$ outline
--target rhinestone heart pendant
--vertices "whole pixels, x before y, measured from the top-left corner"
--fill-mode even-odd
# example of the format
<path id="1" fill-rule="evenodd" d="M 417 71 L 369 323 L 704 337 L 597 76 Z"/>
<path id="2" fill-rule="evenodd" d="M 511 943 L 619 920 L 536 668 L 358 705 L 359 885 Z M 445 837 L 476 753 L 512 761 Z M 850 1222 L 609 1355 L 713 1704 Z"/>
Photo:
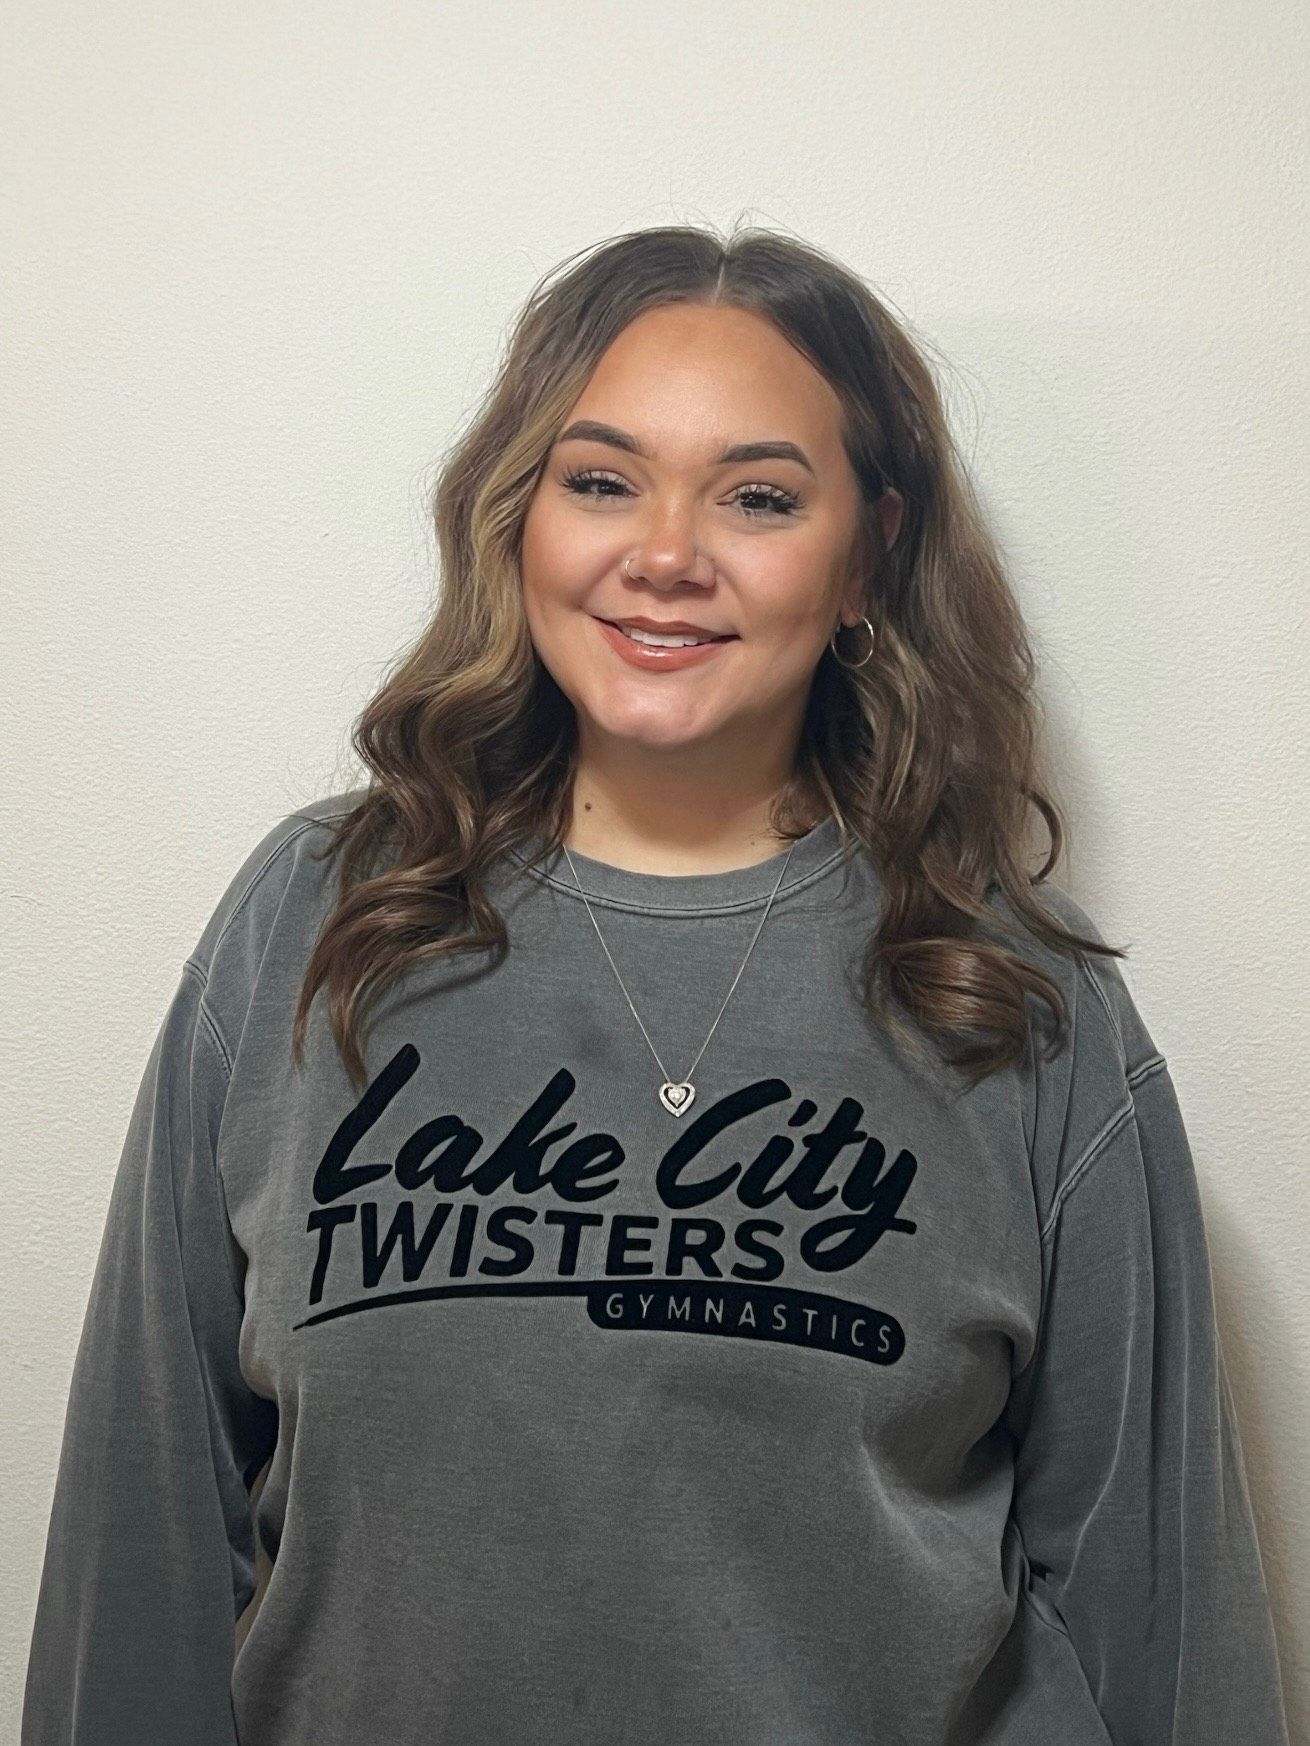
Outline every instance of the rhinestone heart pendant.
<path id="1" fill-rule="evenodd" d="M 676 1084 L 666 1081 L 660 1088 L 659 1093 L 660 1100 L 666 1109 L 675 1116 L 680 1116 L 690 1107 L 695 1095 L 694 1088 L 690 1082 Z"/>

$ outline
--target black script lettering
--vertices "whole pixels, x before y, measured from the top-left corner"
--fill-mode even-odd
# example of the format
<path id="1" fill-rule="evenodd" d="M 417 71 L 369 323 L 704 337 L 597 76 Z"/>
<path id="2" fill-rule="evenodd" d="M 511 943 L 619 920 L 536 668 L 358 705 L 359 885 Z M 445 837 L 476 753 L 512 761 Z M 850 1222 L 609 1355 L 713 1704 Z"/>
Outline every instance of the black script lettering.
<path id="1" fill-rule="evenodd" d="M 813 1267 L 831 1270 L 855 1264 L 889 1229 L 913 1234 L 918 1226 L 895 1216 L 918 1168 L 913 1154 L 903 1150 L 884 1174 L 885 1147 L 858 1125 L 864 1109 L 855 1098 L 842 1097 L 824 1129 L 802 1139 L 802 1156 L 787 1169 L 796 1144 L 783 1133 L 770 1138 L 747 1167 L 732 1162 L 711 1178 L 694 1183 L 677 1180 L 702 1148 L 734 1122 L 793 1095 L 785 1080 L 763 1079 L 724 1097 L 708 1109 L 663 1155 L 655 1179 L 663 1203 L 676 1209 L 694 1206 L 725 1193 L 736 1180 L 739 1202 L 757 1209 L 784 1197 L 807 1212 L 829 1203 L 835 1194 L 855 1213 L 819 1222 L 804 1233 L 801 1255 Z M 861 1149 L 843 1184 L 821 1184 L 840 1153 L 852 1145 Z M 809 1117 L 815 1110 L 813 1101 L 804 1098 L 799 1106 Z"/>
<path id="2" fill-rule="evenodd" d="M 466 1184 L 465 1165 L 474 1157 L 482 1143 L 483 1135 L 453 1114 L 446 1114 L 422 1124 L 397 1152 L 395 1168 L 396 1181 L 408 1191 L 414 1191 L 430 1180 L 438 1192 L 453 1193 Z"/>
<path id="3" fill-rule="evenodd" d="M 418 1050 L 410 1043 L 402 1046 L 365 1091 L 357 1104 L 341 1121 L 315 1172 L 312 1195 L 321 1206 L 390 1173 L 391 1164 L 362 1164 L 348 1169 L 345 1162 L 360 1140 L 417 1070 L 420 1059 Z"/>
<path id="4" fill-rule="evenodd" d="M 775 1182 L 782 1165 L 794 1150 L 793 1142 L 780 1135 L 770 1142 L 745 1172 L 737 1190 L 742 1204 L 755 1208 L 765 1207 L 784 1195 L 801 1210 L 813 1210 L 826 1204 L 839 1190 L 835 1183 L 821 1189 L 819 1184 L 840 1152 L 849 1145 L 855 1145 L 869 1138 L 858 1122 L 864 1111 L 855 1098 L 843 1097 L 824 1128 L 801 1139 L 802 1156 L 786 1176 Z M 806 1100 L 811 1113 L 815 1106 Z"/>
<path id="5" fill-rule="evenodd" d="M 602 1133 L 580 1137 L 549 1167 L 543 1158 L 548 1148 L 578 1127 L 572 1120 L 541 1135 L 533 1130 L 556 1113 L 577 1086 L 575 1076 L 561 1068 L 486 1159 L 473 1170 L 469 1183 L 480 1193 L 491 1194 L 509 1180 L 518 1194 L 530 1193 L 549 1183 L 561 1199 L 572 1201 L 593 1200 L 611 1192 L 619 1185 L 614 1177 L 587 1190 L 581 1186 L 585 1181 L 623 1163 L 624 1151 L 615 1136 Z"/>
<path id="6" fill-rule="evenodd" d="M 790 1087 L 783 1080 L 775 1078 L 759 1081 L 726 1095 L 701 1114 L 663 1155 L 656 1173 L 657 1192 L 665 1205 L 674 1210 L 699 1205 L 727 1191 L 742 1170 L 740 1163 L 732 1163 L 708 1181 L 684 1186 L 677 1180 L 682 1169 L 726 1128 L 760 1110 L 791 1096 Z"/>
<path id="7" fill-rule="evenodd" d="M 801 1258 L 816 1271 L 834 1271 L 852 1266 L 872 1248 L 886 1231 L 893 1230 L 914 1234 L 918 1224 L 895 1216 L 917 1171 L 917 1161 L 911 1153 L 903 1149 L 885 1173 L 878 1175 L 886 1151 L 877 1141 L 869 1141 L 842 1193 L 847 1204 L 859 1207 L 860 1199 L 867 1193 L 866 1206 L 849 1216 L 841 1215 L 815 1223 L 803 1233 L 800 1245 Z M 824 1247 L 834 1236 L 846 1239 Z"/>
<path id="8" fill-rule="evenodd" d="M 400 1148 L 393 1165 L 398 1183 L 410 1191 L 430 1182 L 440 1194 L 467 1188 L 488 1196 L 509 1182 L 521 1196 L 550 1185 L 564 1201 L 590 1201 L 611 1193 L 619 1186 L 615 1172 L 626 1156 L 615 1135 L 599 1132 L 578 1137 L 553 1163 L 546 1162 L 546 1150 L 576 1130 L 573 1120 L 539 1133 L 577 1088 L 575 1076 L 561 1068 L 491 1153 L 478 1164 L 472 1162 L 483 1142 L 483 1134 L 451 1113 L 420 1124 Z M 346 1165 L 351 1153 L 419 1067 L 419 1051 L 408 1043 L 396 1053 L 339 1124 L 314 1174 L 313 1195 L 322 1206 L 390 1174 L 391 1162 Z"/>

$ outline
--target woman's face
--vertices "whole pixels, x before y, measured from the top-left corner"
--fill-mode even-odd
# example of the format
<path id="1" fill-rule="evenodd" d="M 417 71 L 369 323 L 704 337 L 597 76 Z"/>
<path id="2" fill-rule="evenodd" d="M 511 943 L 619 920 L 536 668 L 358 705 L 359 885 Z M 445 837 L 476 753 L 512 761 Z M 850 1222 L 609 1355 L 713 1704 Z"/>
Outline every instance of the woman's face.
<path id="1" fill-rule="evenodd" d="M 839 436 L 840 403 L 824 378 L 765 319 L 736 308 L 670 304 L 641 314 L 613 341 L 565 419 L 532 497 L 524 528 L 521 565 L 524 607 L 536 652 L 577 711 L 584 750 L 599 738 L 669 750 L 710 744 L 739 758 L 748 749 L 771 762 L 798 739 L 813 672 L 839 620 L 859 621 L 867 578 L 854 574 L 860 491 Z M 725 640 L 689 655 L 638 649 L 613 624 L 636 618 L 655 628 L 686 624 Z M 899 526 L 900 505 L 893 492 L 881 504 L 889 543 Z M 743 445 L 763 445 L 769 451 L 724 458 Z"/>

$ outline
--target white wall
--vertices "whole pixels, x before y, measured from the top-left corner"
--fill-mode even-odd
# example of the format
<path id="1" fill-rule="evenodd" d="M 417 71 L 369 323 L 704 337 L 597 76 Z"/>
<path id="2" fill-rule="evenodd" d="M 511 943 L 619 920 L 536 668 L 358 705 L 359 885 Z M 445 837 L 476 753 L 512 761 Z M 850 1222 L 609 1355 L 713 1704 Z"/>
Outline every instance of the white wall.
<path id="1" fill-rule="evenodd" d="M 433 571 L 421 500 L 428 470 L 493 365 L 503 325 L 538 274 L 568 251 L 635 225 L 745 216 L 813 239 L 862 271 L 952 362 L 946 387 L 1037 637 L 1075 834 L 1068 885 L 1113 940 L 1134 945 L 1126 973 L 1177 1081 L 1202 1181 L 1226 1343 L 1280 1634 L 1292 1729 L 1310 1726 L 1310 1331 L 1306 1026 L 1310 947 L 1303 891 L 1310 812 L 1307 599 L 1307 14 L 1299 4 L 951 3 L 478 4 L 10 2 L 3 21 L 7 401 L 3 963 L 5 1265 L 0 1273 L 7 1596 L 0 1622 L 0 1734 L 14 1738 L 70 1365 L 134 1087 L 181 962 L 236 864 L 280 813 L 355 777 L 344 756 L 349 722 L 428 608 Z"/>

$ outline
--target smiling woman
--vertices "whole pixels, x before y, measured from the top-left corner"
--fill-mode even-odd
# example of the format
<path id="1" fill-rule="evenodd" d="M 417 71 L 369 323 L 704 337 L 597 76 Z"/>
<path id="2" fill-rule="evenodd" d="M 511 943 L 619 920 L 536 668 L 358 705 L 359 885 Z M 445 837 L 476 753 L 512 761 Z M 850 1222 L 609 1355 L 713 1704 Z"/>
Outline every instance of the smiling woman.
<path id="1" fill-rule="evenodd" d="M 871 580 L 865 556 L 867 512 L 884 549 L 893 545 L 902 520 L 903 499 L 890 487 L 866 504 L 843 438 L 842 402 L 832 385 L 769 319 L 731 303 L 662 304 L 635 317 L 606 348 L 552 445 L 525 517 L 521 557 L 523 606 L 536 651 L 575 711 L 579 733 L 568 846 L 612 863 L 643 867 L 658 852 L 674 867 L 765 858 L 781 844 L 767 827 L 775 799 L 791 780 L 815 671 L 831 636 L 864 617 Z M 678 629 L 704 640 L 702 647 L 675 652 L 635 645 L 621 627 L 634 625 L 669 639 Z"/>
<path id="2" fill-rule="evenodd" d="M 369 783 L 279 819 L 236 870 L 187 960 L 143 1076 L 119 1167 L 73 1377 L 28 1671 L 23 1746 L 344 1746 L 577 1742 L 579 1746 L 1108 1746 L 1287 1746 L 1268 1602 L 1214 1308 L 1198 1183 L 1170 1074 L 1106 941 L 1047 873 L 1061 848 L 1060 815 L 1041 782 L 1032 658 L 1017 607 L 917 345 L 855 274 L 791 238 L 671 227 L 606 241 L 533 294 L 486 403 L 444 467 L 433 506 L 444 575 L 435 615 L 357 726 Z M 1035 810 L 1052 838 L 1036 873 L 1024 837 Z"/>

